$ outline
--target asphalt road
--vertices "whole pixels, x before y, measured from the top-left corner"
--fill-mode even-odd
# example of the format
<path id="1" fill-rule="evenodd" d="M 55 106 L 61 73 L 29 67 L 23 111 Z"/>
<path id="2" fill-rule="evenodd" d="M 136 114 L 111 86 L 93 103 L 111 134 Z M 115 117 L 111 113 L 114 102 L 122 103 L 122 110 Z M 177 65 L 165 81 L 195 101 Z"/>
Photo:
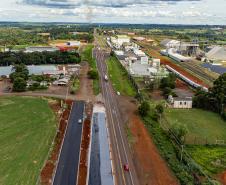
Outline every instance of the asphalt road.
<path id="1" fill-rule="evenodd" d="M 79 102 L 77 101 L 73 103 L 73 108 L 72 108 L 69 120 L 68 126 L 64 140 L 59 160 L 57 167 L 56 172 L 53 183 L 53 185 L 76 185 L 78 166 L 79 160 L 80 148 L 82 129 L 82 124 L 77 122 L 79 119 L 83 119 L 83 115 L 85 103 L 81 101 Z"/>
<path id="2" fill-rule="evenodd" d="M 117 185 L 138 185 L 139 183 L 136 172 L 134 166 L 131 153 L 126 135 L 124 128 L 124 124 L 122 120 L 123 120 L 121 116 L 119 107 L 116 100 L 116 95 L 113 89 L 112 85 L 110 81 L 106 82 L 104 76 L 107 72 L 106 60 L 109 54 L 102 50 L 95 48 L 94 51 L 94 55 L 96 59 L 97 63 L 98 70 L 100 75 L 101 90 L 103 97 L 107 113 L 107 120 L 109 128 L 113 161 L 113 172 L 115 176 L 115 181 Z M 123 170 L 123 164 L 129 164 L 129 172 Z"/>

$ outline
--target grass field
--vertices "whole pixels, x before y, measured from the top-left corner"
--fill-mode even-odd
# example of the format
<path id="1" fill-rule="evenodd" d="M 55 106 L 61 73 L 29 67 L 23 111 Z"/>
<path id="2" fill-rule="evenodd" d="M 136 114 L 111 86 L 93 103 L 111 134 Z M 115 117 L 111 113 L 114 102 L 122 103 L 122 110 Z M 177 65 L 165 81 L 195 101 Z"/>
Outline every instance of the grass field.
<path id="1" fill-rule="evenodd" d="M 96 62 L 95 59 L 92 58 L 92 50 L 94 46 L 90 44 L 91 45 L 87 45 L 84 49 L 81 55 L 82 62 L 83 61 L 87 61 L 92 69 L 97 70 Z M 95 79 L 97 80 L 93 80 L 93 91 L 95 95 L 98 95 L 100 91 L 99 83 L 99 79 Z"/>
<path id="2" fill-rule="evenodd" d="M 226 147 L 218 146 L 205 146 L 191 145 L 187 145 L 186 148 L 192 156 L 192 157 L 198 164 L 202 166 L 203 170 L 204 170 L 209 174 L 216 174 L 221 172 L 225 170 L 226 168 Z"/>
<path id="3" fill-rule="evenodd" d="M 113 85 L 115 90 L 120 92 L 123 95 L 131 96 L 135 96 L 136 92 L 128 78 L 126 71 L 122 68 L 119 62 L 116 57 L 110 57 L 107 62 L 108 69 L 108 73 Z"/>
<path id="4" fill-rule="evenodd" d="M 56 124 L 54 112 L 50 109 L 48 105 L 48 101 L 39 98 L 25 97 L 1 97 L 0 100 L 0 166 L 0 185 L 34 185 L 39 177 L 40 171 L 48 154 L 53 139 L 56 131 Z"/>
<path id="5" fill-rule="evenodd" d="M 195 142 L 195 139 L 205 142 L 212 144 L 214 144 L 216 140 L 216 139 L 223 140 L 226 142 L 226 122 L 222 120 L 218 114 L 211 112 L 206 111 L 199 109 L 182 110 L 180 109 L 167 109 L 165 113 L 166 117 L 170 124 L 173 124 L 178 122 L 186 125 L 189 131 L 186 137 L 186 142 L 191 143 Z"/>

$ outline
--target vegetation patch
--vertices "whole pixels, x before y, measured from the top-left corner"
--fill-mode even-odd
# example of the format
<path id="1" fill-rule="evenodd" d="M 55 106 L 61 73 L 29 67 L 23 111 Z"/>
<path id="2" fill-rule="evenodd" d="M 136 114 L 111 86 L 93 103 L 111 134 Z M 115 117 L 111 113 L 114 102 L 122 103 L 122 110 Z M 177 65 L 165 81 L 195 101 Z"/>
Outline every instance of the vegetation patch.
<path id="1" fill-rule="evenodd" d="M 196 144 L 215 144 L 216 140 L 225 140 L 226 142 L 226 121 L 222 120 L 219 114 L 199 109 L 189 109 L 184 110 L 180 109 L 166 109 L 165 112 L 166 119 L 167 119 L 170 125 L 177 124 L 177 123 L 186 125 L 188 129 L 188 134 L 186 135 L 186 139 L 185 139 L 187 143 Z"/>
<path id="2" fill-rule="evenodd" d="M 226 168 L 226 147 L 220 146 L 210 146 L 192 145 L 188 145 L 190 146 L 186 146 L 186 148 L 192 156 L 192 157 L 198 164 L 202 166 L 203 170 L 210 174 L 216 174 L 221 172 L 225 170 Z"/>
<path id="3" fill-rule="evenodd" d="M 113 86 L 115 90 L 120 92 L 122 95 L 131 96 L 135 96 L 136 94 L 135 90 L 133 87 L 132 83 L 129 81 L 127 73 L 120 64 L 116 57 L 110 57 L 107 62 L 109 78 L 111 79 Z"/>
<path id="4" fill-rule="evenodd" d="M 26 97 L 9 97 L 5 98 L 1 97 L 0 100 L 0 104 L 5 106 L 0 106 L 0 167 L 0 184 L 9 185 L 18 184 L 29 185 L 36 184 L 38 178 L 42 167 L 47 156 L 56 131 L 56 122 L 54 113 L 48 105 L 48 101 L 43 99 L 38 98 Z"/>
<path id="5" fill-rule="evenodd" d="M 81 55 L 82 62 L 83 61 L 87 61 L 89 64 L 91 68 L 88 75 L 89 75 L 89 77 L 93 79 L 93 90 L 95 95 L 98 95 L 100 91 L 99 80 L 99 76 L 97 72 L 97 67 L 95 59 L 92 56 L 92 50 L 94 46 L 90 44 L 91 45 L 87 45 L 83 51 Z"/>
<path id="6" fill-rule="evenodd" d="M 71 88 L 70 92 L 71 94 L 75 94 L 78 90 L 80 87 L 80 82 L 78 78 L 74 78 L 73 80 L 70 88 Z"/>

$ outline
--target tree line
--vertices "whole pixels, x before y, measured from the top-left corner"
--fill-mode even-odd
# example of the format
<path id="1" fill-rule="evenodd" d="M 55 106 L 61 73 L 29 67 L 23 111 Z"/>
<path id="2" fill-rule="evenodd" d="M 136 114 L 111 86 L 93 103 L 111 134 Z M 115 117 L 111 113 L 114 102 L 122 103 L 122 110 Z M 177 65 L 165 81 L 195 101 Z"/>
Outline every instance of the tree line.
<path id="1" fill-rule="evenodd" d="M 81 59 L 80 55 L 78 53 L 66 52 L 54 51 L 56 52 L 38 52 L 28 53 L 20 52 L 16 53 L 12 52 L 8 52 L 2 53 L 0 51 L 0 66 L 7 66 L 17 64 L 34 65 L 53 64 L 63 64 L 80 63 Z"/>
<path id="2" fill-rule="evenodd" d="M 214 81 L 214 84 L 212 88 L 211 89 L 210 87 L 208 92 L 203 91 L 200 89 L 196 92 L 195 96 L 193 99 L 193 103 L 194 107 L 200 108 L 214 112 L 219 113 L 226 121 L 226 73 L 223 73 L 218 79 Z"/>

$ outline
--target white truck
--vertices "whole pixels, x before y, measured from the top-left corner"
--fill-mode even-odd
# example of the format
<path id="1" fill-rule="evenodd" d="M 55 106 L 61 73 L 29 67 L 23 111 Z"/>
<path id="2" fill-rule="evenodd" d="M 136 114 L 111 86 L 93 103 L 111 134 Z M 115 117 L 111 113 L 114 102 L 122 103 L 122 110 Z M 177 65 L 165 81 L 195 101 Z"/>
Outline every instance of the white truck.
<path id="1" fill-rule="evenodd" d="M 108 81 L 108 78 L 106 74 L 104 76 L 105 81 Z"/>

